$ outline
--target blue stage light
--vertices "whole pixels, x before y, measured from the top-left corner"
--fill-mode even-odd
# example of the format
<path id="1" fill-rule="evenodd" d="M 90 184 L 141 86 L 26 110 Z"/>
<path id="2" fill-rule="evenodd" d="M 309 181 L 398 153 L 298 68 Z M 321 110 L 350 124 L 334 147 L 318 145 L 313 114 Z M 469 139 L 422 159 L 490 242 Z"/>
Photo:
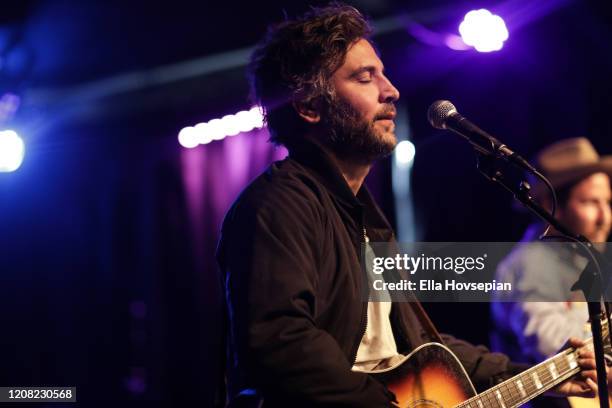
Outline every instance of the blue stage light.
<path id="1" fill-rule="evenodd" d="M 18 169 L 22 163 L 25 152 L 25 145 L 23 141 L 15 131 L 11 130 L 0 131 L 0 172 L 12 172 Z"/>

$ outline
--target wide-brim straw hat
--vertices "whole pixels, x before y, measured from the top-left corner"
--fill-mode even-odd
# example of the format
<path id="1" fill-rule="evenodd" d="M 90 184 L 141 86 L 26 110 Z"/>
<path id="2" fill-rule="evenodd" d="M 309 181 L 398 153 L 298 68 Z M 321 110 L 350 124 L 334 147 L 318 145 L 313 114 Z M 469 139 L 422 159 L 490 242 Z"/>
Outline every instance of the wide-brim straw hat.
<path id="1" fill-rule="evenodd" d="M 612 177 L 612 156 L 600 156 L 589 140 L 583 137 L 564 139 L 549 146 L 542 150 L 536 157 L 536 166 L 548 179 L 556 190 L 577 182 L 586 177 L 594 173 L 603 172 Z M 532 181 L 532 195 L 536 198 L 541 198 L 549 194 L 544 184 L 538 180 Z"/>

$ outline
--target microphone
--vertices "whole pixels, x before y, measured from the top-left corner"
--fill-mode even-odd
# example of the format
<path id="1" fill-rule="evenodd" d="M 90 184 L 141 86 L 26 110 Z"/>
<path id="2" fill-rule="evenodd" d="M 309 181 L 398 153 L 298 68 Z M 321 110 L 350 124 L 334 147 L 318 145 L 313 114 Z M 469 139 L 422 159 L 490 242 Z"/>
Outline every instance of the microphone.
<path id="1" fill-rule="evenodd" d="M 515 164 L 531 172 L 536 172 L 535 168 L 519 155 L 497 139 L 478 127 L 461 115 L 450 101 L 446 100 L 438 100 L 431 104 L 427 113 L 428 119 L 433 128 L 450 130 L 465 138 L 477 151 L 486 155 L 495 155 Z"/>

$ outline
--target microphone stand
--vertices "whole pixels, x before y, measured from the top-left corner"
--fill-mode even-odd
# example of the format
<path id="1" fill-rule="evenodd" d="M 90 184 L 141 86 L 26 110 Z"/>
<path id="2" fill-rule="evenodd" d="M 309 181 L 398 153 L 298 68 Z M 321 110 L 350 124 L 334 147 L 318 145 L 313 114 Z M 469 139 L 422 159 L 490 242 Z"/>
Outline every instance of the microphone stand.
<path id="1" fill-rule="evenodd" d="M 601 321 L 602 317 L 602 301 L 606 302 L 603 296 L 603 279 L 601 266 L 606 264 L 601 255 L 587 238 L 574 234 L 556 219 L 545 209 L 532 199 L 530 195 L 530 186 L 526 181 L 522 181 L 518 186 L 512 184 L 504 177 L 504 169 L 506 162 L 493 154 L 477 149 L 477 167 L 486 178 L 500 185 L 511 193 L 520 202 L 531 211 L 562 234 L 566 240 L 575 242 L 583 249 L 590 259 L 588 266 L 583 270 L 577 282 L 573 285 L 572 290 L 582 290 L 587 301 L 595 354 L 599 400 L 601 408 L 609 408 L 607 381 Z M 606 278 L 610 277 L 609 271 L 606 271 Z M 610 329 L 609 319 L 606 320 Z"/>

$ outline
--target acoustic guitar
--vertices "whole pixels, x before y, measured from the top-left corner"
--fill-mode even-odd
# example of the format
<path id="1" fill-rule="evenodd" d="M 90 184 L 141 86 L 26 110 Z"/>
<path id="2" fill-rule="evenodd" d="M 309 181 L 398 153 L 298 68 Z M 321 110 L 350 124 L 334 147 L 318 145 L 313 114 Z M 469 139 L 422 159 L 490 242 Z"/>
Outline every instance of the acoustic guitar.
<path id="1" fill-rule="evenodd" d="M 398 408 L 448 408 L 452 407 L 471 408 L 510 408 L 519 406 L 550 389 L 579 372 L 577 349 L 569 348 L 531 368 L 477 395 L 475 390 L 466 372 L 456 356 L 444 345 L 437 343 L 427 343 L 415 349 L 398 364 L 387 369 L 370 371 L 370 373 L 379 379 L 396 395 Z"/>

